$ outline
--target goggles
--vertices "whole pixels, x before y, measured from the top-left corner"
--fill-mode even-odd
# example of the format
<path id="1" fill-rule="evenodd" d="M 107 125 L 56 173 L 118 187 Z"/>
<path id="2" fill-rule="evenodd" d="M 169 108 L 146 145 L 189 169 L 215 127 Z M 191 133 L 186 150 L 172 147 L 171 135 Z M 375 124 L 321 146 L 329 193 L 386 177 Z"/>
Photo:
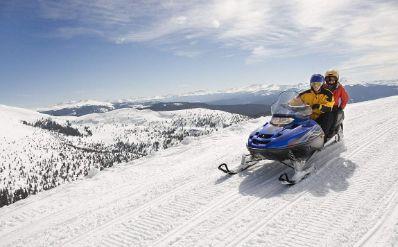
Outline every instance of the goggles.
<path id="1" fill-rule="evenodd" d="M 317 88 L 321 87 L 323 83 L 321 82 L 311 82 L 311 87 L 313 87 Z"/>
<path id="2" fill-rule="evenodd" d="M 325 81 L 328 83 L 333 83 L 337 82 L 337 78 L 334 76 L 327 76 L 326 78 L 325 76 Z"/>

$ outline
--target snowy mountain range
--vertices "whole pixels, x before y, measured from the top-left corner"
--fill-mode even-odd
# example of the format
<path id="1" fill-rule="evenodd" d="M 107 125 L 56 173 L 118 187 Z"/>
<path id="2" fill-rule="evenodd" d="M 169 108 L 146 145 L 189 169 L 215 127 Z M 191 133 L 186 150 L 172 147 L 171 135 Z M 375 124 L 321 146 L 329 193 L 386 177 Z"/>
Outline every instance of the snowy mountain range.
<path id="1" fill-rule="evenodd" d="M 308 85 L 303 83 L 294 85 L 278 85 L 274 84 L 266 85 L 252 85 L 240 88 L 236 88 L 212 92 L 208 91 L 200 91 L 178 95 L 172 95 L 141 99 L 121 100 L 109 102 L 81 101 L 57 105 L 53 107 L 39 109 L 40 112 L 56 116 L 80 116 L 88 114 L 110 111 L 117 109 L 128 108 L 144 109 L 148 108 L 163 111 L 180 109 L 203 108 L 220 110 L 245 115 L 251 117 L 256 117 L 269 114 L 270 105 L 274 102 L 280 93 L 285 90 L 290 89 L 301 91 L 308 88 Z M 389 81 L 377 81 L 358 83 L 345 84 L 345 87 L 351 97 L 350 102 L 360 102 L 394 95 L 398 95 L 398 80 L 391 80 Z"/>
<path id="2" fill-rule="evenodd" d="M 93 134 L 84 137 L 69 136 L 21 123 L 22 119 L 31 123 L 48 115 L 11 107 L 0 106 L 0 149 L 1 189 L 19 190 L 18 197 L 36 188 L 48 189 L 47 185 L 56 184 L 57 188 L 32 195 L 0 209 L 0 246 L 372 246 L 396 246 L 398 242 L 398 188 L 397 149 L 398 95 L 347 105 L 344 123 L 344 141 L 331 145 L 313 157 L 316 173 L 291 188 L 281 184 L 276 178 L 289 168 L 277 162 L 263 161 L 237 176 L 227 176 L 217 170 L 218 163 L 227 162 L 232 167 L 238 166 L 249 134 L 267 121 L 269 117 L 245 120 L 228 113 L 200 109 L 169 112 L 155 112 L 148 110 L 125 109 L 79 117 L 51 117 L 55 121 L 82 131 L 87 127 Z M 166 149 L 161 149 L 146 156 L 99 172 L 95 169 L 112 149 L 119 139 L 127 143 L 136 139 L 145 141 L 164 140 L 173 129 L 177 137 L 186 131 L 199 134 L 217 128 L 222 130 L 195 137 L 188 136 Z M 104 147 L 104 153 L 91 151 L 97 147 Z M 158 131 L 148 137 L 148 131 Z M 89 142 L 94 145 L 84 149 Z"/>

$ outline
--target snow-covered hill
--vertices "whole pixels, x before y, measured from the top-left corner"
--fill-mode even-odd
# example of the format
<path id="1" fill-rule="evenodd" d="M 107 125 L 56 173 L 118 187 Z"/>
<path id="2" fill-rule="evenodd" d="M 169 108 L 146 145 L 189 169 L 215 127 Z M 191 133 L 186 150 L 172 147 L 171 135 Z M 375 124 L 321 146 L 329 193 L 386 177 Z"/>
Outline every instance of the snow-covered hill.
<path id="1" fill-rule="evenodd" d="M 164 113 L 153 112 L 149 110 L 123 109 L 105 113 L 87 115 L 83 117 L 54 117 L 48 120 L 50 116 L 23 109 L 4 106 L 0 106 L 0 207 L 39 192 L 53 188 L 65 183 L 71 182 L 97 172 L 116 163 L 127 162 L 176 145 L 189 139 L 208 134 L 247 119 L 243 116 L 217 111 L 199 109 L 175 111 Z M 75 133 L 71 136 L 62 133 Z M 56 131 L 60 129 L 65 131 L 61 133 Z M 41 128 L 51 128 L 53 131 Z M 37 121 L 43 119 L 46 121 Z"/>
<path id="2" fill-rule="evenodd" d="M 199 138 L 121 166 L 106 169 L 92 178 L 61 186 L 39 194 L 0 209 L 0 245 L 5 246 L 203 246 L 392 246 L 398 244 L 398 171 L 397 167 L 398 157 L 397 148 L 398 96 L 352 104 L 346 108 L 345 141 L 331 146 L 316 155 L 314 162 L 317 169 L 315 174 L 295 186 L 287 187 L 278 183 L 277 178 L 286 168 L 278 163 L 264 161 L 242 174 L 231 177 L 221 174 L 216 168 L 220 162 L 238 163 L 249 133 L 263 123 L 267 118 L 254 119 L 238 125 L 234 125 L 221 132 Z"/>

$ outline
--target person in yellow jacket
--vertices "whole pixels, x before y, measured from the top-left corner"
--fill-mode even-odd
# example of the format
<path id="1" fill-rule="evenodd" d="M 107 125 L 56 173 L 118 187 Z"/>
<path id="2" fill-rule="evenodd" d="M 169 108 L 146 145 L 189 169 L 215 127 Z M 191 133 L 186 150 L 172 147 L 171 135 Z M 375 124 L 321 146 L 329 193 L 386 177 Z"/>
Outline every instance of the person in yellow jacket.
<path id="1" fill-rule="evenodd" d="M 313 110 L 311 117 L 314 120 L 320 125 L 323 130 L 325 134 L 325 142 L 328 135 L 332 126 L 331 116 L 331 112 L 333 108 L 334 102 L 333 93 L 327 89 L 322 87 L 322 85 L 324 82 L 324 77 L 319 74 L 313 74 L 310 81 L 311 88 L 299 94 L 299 98 L 306 104 L 311 106 Z"/>

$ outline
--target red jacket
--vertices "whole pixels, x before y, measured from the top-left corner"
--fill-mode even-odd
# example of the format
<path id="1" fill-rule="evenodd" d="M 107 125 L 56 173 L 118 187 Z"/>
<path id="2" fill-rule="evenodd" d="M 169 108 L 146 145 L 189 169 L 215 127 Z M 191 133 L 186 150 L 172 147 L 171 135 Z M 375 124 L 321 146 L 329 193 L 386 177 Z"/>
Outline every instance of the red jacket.
<path id="1" fill-rule="evenodd" d="M 349 95 L 348 94 L 342 85 L 339 83 L 336 88 L 336 89 L 332 91 L 334 99 L 334 106 L 340 107 L 343 109 L 345 108 L 347 103 L 348 103 L 349 99 Z"/>

